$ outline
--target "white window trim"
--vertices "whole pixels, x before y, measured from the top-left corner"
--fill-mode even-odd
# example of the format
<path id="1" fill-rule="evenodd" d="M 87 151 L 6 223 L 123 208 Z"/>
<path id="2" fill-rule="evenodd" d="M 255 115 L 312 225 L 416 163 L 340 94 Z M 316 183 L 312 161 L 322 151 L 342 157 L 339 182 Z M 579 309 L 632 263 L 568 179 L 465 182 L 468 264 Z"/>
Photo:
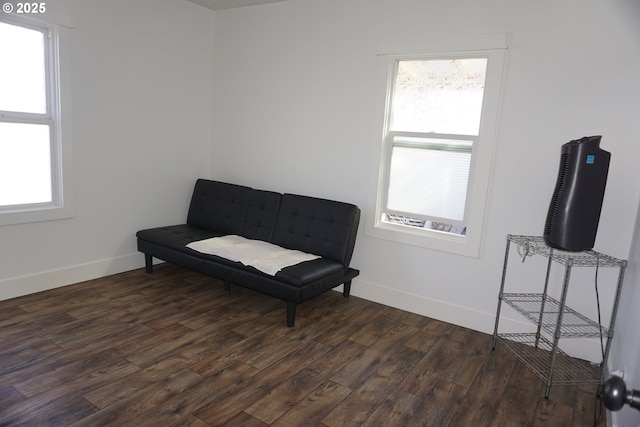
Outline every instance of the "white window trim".
<path id="1" fill-rule="evenodd" d="M 493 154 L 497 132 L 503 75 L 507 45 L 507 33 L 433 39 L 424 39 L 384 43 L 379 52 L 380 60 L 383 64 L 380 70 L 380 86 L 385 89 L 384 94 L 380 93 L 376 119 L 378 123 L 383 117 L 385 122 L 376 128 L 376 137 L 380 142 L 376 147 L 372 161 L 373 169 L 365 223 L 365 234 L 371 237 L 472 257 L 479 257 L 485 218 L 485 210 L 489 192 Z M 378 192 L 384 188 L 385 170 L 383 159 L 389 155 L 389 142 L 386 137 L 388 112 L 391 81 L 394 75 L 393 70 L 396 60 L 411 58 L 440 58 L 449 56 L 458 57 L 462 54 L 487 57 L 488 61 L 483 104 L 481 126 L 478 137 L 478 143 L 474 143 L 469 181 L 466 221 L 467 230 L 465 236 L 385 223 L 381 220 L 385 197 Z"/>
<path id="2" fill-rule="evenodd" d="M 72 170 L 71 109 L 70 59 L 69 54 L 69 21 L 63 12 L 49 8 L 46 13 L 37 17 L 9 14 L 0 16 L 0 21 L 13 24 L 43 28 L 48 30 L 48 54 L 46 65 L 49 79 L 47 87 L 49 99 L 48 106 L 51 111 L 47 113 L 51 119 L 51 151 L 52 173 L 52 203 L 19 205 L 0 207 L 0 226 L 7 225 L 71 218 L 74 214 Z"/>

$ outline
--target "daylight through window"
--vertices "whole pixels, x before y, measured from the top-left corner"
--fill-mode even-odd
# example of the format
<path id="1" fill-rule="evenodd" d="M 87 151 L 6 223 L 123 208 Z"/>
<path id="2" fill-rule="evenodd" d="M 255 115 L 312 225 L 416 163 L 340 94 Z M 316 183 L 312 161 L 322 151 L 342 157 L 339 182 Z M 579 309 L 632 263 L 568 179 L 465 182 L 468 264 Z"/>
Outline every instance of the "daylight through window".
<path id="1" fill-rule="evenodd" d="M 21 22 L 20 21 L 0 21 L 0 57 L 3 62 L 0 71 L 0 211 L 17 210 L 23 207 L 52 205 L 58 202 L 59 192 L 54 178 L 58 172 L 57 155 L 58 140 L 56 131 L 59 119 L 55 108 L 57 93 L 55 58 L 56 50 L 52 49 L 50 29 Z"/>
<path id="2" fill-rule="evenodd" d="M 491 166 L 497 131 L 502 80 L 508 36 L 505 32 L 483 35 L 385 41 L 379 46 L 380 70 L 380 83 L 386 91 L 380 90 L 378 116 L 382 138 L 375 147 L 375 180 L 372 184 L 368 207 L 372 214 L 366 216 L 366 233 L 372 237 L 474 257 L 479 255 L 490 184 Z"/>
<path id="3" fill-rule="evenodd" d="M 389 108 L 387 144 L 390 148 L 386 166 L 387 176 L 382 217 L 384 222 L 462 235 L 466 234 L 465 216 L 473 147 L 478 140 L 488 58 L 468 58 L 426 59 L 405 59 L 396 61 Z"/>

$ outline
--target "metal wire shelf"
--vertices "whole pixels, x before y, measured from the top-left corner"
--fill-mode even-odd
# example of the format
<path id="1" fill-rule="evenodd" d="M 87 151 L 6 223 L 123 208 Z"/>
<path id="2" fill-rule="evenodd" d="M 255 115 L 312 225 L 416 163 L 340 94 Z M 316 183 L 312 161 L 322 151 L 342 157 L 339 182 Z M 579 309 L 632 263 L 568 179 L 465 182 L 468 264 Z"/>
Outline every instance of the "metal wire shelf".
<path id="1" fill-rule="evenodd" d="M 556 332 L 557 319 L 560 309 L 560 302 L 553 298 L 547 295 L 545 301 L 542 293 L 505 293 L 502 300 L 524 316 L 534 324 L 539 324 L 542 329 L 552 336 Z M 565 305 L 561 330 L 561 335 L 568 338 L 575 337 L 606 337 L 609 332 L 607 328 L 603 327 L 597 323 L 576 311 Z M 544 311 L 541 317 L 540 312 L 544 300 Z"/>
<path id="2" fill-rule="evenodd" d="M 627 261 L 591 250 L 576 252 L 565 251 L 547 246 L 542 236 L 508 235 L 505 253 L 493 338 L 493 349 L 500 342 L 537 376 L 546 383 L 545 398 L 548 398 L 550 389 L 553 384 L 598 383 L 602 381 L 610 350 L 623 279 Z M 610 321 L 607 328 L 579 313 L 566 305 L 571 269 L 575 267 L 617 267 L 619 272 Z M 548 259 L 546 276 L 542 293 L 504 293 L 510 247 L 511 242 L 517 246 L 517 251 L 523 261 L 529 256 L 539 255 Z M 603 346 L 602 361 L 598 366 L 570 357 L 559 348 L 559 338 L 598 338 Z M 535 333 L 498 334 L 501 306 L 503 301 L 538 327 Z M 550 273 L 553 262 L 565 265 L 560 299 L 556 300 L 548 294 Z"/>
<path id="3" fill-rule="evenodd" d="M 545 383 L 549 379 L 553 347 L 552 343 L 543 336 L 539 338 L 537 347 L 535 346 L 536 340 L 535 334 L 516 333 L 512 334 L 498 334 L 497 337 L 514 356 Z M 592 383 L 599 384 L 602 380 L 602 371 L 600 366 L 568 356 L 561 349 L 556 349 L 556 359 L 554 368 L 551 374 L 551 385 L 560 385 L 587 384 Z"/>
<path id="4" fill-rule="evenodd" d="M 546 245 L 542 236 L 509 235 L 508 239 L 518 245 L 518 253 L 522 256 L 531 256 L 537 254 L 550 258 L 559 263 L 565 265 L 571 262 L 573 266 L 584 267 L 613 267 L 626 266 L 627 261 L 623 260 L 592 250 L 587 250 L 579 252 L 569 252 L 551 248 Z"/>

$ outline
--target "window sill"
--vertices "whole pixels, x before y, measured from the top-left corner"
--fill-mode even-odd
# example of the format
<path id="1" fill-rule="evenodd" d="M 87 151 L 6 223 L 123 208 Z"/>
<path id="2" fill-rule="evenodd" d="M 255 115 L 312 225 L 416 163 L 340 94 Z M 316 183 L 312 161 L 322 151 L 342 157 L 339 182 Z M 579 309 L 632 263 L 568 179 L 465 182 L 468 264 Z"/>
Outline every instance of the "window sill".
<path id="1" fill-rule="evenodd" d="M 410 227 L 390 224 L 380 222 L 376 224 L 373 218 L 368 217 L 366 221 L 365 230 L 365 235 L 402 244 L 420 247 L 458 255 L 476 258 L 479 256 L 480 241 L 479 236 L 475 236 L 467 234 L 466 236 L 426 229 L 418 229 L 412 230 Z"/>
<path id="2" fill-rule="evenodd" d="M 39 222 L 72 218 L 74 215 L 74 210 L 70 207 L 63 207 L 51 205 L 46 205 L 35 208 L 22 207 L 21 210 L 7 211 L 0 210 L 0 226 L 11 225 L 35 222 Z"/>

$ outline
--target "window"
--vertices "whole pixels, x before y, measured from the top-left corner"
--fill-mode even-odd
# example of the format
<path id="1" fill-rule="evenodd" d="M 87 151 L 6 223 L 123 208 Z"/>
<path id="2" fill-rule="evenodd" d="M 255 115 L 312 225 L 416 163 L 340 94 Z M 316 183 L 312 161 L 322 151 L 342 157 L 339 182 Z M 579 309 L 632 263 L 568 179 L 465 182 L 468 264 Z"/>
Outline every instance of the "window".
<path id="1" fill-rule="evenodd" d="M 60 70 L 59 27 L 41 22 L 8 14 L 0 18 L 0 54 L 3 63 L 0 69 L 0 152 L 0 225 L 69 217 L 71 213 L 71 200 L 68 190 L 70 177 L 69 170 L 69 148 L 68 135 L 63 133 Z"/>
<path id="2" fill-rule="evenodd" d="M 496 37 L 489 43 L 502 48 L 461 50 L 459 38 L 455 44 L 458 51 L 448 51 L 438 48 L 437 53 L 403 54 L 383 54 L 389 65 L 382 145 L 380 150 L 377 186 L 375 193 L 374 216 L 367 228 L 371 235 L 471 256 L 478 256 L 489 178 L 497 115 L 504 51 L 506 38 Z M 488 40 L 475 41 L 475 46 Z"/>

